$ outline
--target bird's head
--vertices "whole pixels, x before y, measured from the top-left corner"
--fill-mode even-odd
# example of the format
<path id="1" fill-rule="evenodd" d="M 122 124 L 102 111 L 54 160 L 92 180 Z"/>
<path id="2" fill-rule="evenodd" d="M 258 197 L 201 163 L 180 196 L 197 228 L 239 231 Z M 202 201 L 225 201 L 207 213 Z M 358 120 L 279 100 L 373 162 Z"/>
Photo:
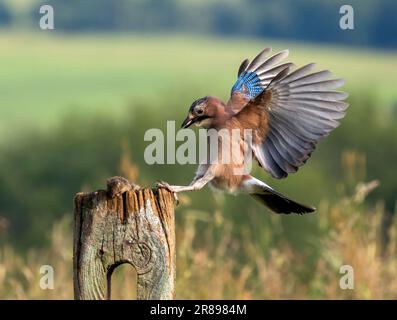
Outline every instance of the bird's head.
<path id="1" fill-rule="evenodd" d="M 210 97 L 206 96 L 197 100 L 193 102 L 189 109 L 188 115 L 182 124 L 182 128 L 187 128 L 193 124 L 200 127 L 208 128 L 212 127 L 219 117 L 220 112 L 219 108 L 224 109 L 223 103 L 218 99 L 214 97 Z"/>

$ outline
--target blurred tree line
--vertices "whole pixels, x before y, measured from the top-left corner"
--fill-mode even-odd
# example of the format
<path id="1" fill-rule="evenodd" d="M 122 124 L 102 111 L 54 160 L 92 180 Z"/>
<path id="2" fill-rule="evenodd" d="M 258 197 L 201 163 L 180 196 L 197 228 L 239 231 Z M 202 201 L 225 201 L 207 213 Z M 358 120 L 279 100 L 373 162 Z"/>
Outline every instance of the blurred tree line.
<path id="1" fill-rule="evenodd" d="M 0 2 L 0 26 L 6 26 L 10 24 L 11 22 L 11 13 L 8 7 L 2 2 Z"/>
<path id="2" fill-rule="evenodd" d="M 56 19 L 56 29 L 67 32 L 88 31 L 135 31 L 168 32 L 177 31 L 239 36 L 260 37 L 271 37 L 283 39 L 306 40 L 316 42 L 329 42 L 392 48 L 397 46 L 397 20 L 397 7 L 394 0 L 351 0 L 347 3 L 354 7 L 354 30 L 341 30 L 339 26 L 340 15 L 339 10 L 347 1 L 337 0 L 325 0 L 321 1 L 309 0 L 212 0 L 208 1 L 190 0 L 120 0 L 113 1 L 105 0 L 29 0 L 30 6 L 24 4 L 30 24 L 37 26 L 40 4 L 49 4 L 54 7 Z M 12 25 L 21 11 L 18 5 L 21 1 L 0 0 L 0 25 Z"/>

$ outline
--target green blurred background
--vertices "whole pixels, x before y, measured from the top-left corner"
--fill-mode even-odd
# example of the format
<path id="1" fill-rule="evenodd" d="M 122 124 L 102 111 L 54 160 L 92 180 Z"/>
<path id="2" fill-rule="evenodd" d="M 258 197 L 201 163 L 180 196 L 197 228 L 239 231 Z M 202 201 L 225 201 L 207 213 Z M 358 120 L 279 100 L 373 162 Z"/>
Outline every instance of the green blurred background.
<path id="1" fill-rule="evenodd" d="M 159 179 L 182 185 L 190 182 L 194 174 L 195 165 L 147 165 L 143 159 L 145 131 L 151 127 L 164 128 L 167 120 L 182 121 L 192 101 L 204 95 L 214 95 L 227 99 L 240 62 L 247 57 L 251 58 L 264 47 L 290 50 L 289 60 L 298 65 L 316 62 L 319 69 L 329 69 L 337 76 L 345 79 L 350 107 L 340 127 L 321 143 L 304 168 L 286 180 L 276 181 L 255 167 L 254 174 L 288 195 L 319 208 L 316 216 L 275 216 L 248 198 L 214 194 L 208 189 L 186 196 L 176 212 L 178 228 L 183 229 L 191 217 L 197 232 L 190 250 L 205 250 L 220 242 L 227 229 L 235 244 L 251 243 L 260 250 L 254 254 L 267 257 L 282 244 L 305 259 L 306 266 L 296 276 L 304 283 L 310 268 L 316 265 L 324 253 L 323 242 L 332 228 L 324 228 L 331 205 L 355 195 L 357 183 L 379 180 L 380 184 L 357 209 L 362 213 L 361 219 L 368 219 L 381 204 L 380 221 L 376 228 L 380 251 L 387 252 L 396 203 L 397 147 L 397 95 L 396 86 L 397 8 L 391 0 L 349 1 L 355 11 L 355 30 L 339 29 L 339 8 L 345 2 L 302 0 L 259 1 L 135 0 L 12 1 L 0 0 L 0 248 L 11 250 L 22 266 L 28 267 L 29 251 L 45 252 L 54 246 L 54 225 L 63 221 L 66 230 L 65 249 L 71 243 L 72 199 L 76 192 L 104 188 L 106 177 L 123 175 L 142 185 L 151 186 Z M 4 251 L 0 256 L 0 286 L 3 281 L 0 297 L 41 298 L 40 294 L 15 295 L 15 282 L 26 292 L 29 281 L 17 271 L 9 271 Z M 55 30 L 41 31 L 38 24 L 40 4 L 52 4 L 55 12 Z M 248 251 L 240 249 L 229 252 L 236 261 L 236 271 L 251 263 Z M 311 290 L 296 297 L 326 297 L 325 291 Z M 273 298 L 259 292 L 239 298 Z M 217 298 L 237 296 L 221 292 Z M 256 274 L 253 270 L 248 277 L 254 283 Z M 191 260 L 179 269 L 190 269 Z M 185 294 L 181 297 L 214 297 Z M 359 229 L 358 236 L 365 235 L 367 230 Z"/>

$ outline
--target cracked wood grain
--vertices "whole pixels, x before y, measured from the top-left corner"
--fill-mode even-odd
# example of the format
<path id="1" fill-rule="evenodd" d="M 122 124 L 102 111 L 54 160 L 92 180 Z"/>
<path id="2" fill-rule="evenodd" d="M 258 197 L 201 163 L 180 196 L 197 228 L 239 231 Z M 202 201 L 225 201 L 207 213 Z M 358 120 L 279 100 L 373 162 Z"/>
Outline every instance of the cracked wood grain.
<path id="1" fill-rule="evenodd" d="M 73 265 L 74 273 L 74 299 L 111 299 L 111 274 L 117 266 L 124 263 L 130 263 L 137 271 L 137 299 L 175 299 L 175 236 L 174 213 L 174 199 L 172 193 L 162 188 L 154 191 L 150 189 L 128 190 L 121 194 L 110 196 L 108 191 L 102 190 L 91 193 L 79 193 L 75 196 Z"/>

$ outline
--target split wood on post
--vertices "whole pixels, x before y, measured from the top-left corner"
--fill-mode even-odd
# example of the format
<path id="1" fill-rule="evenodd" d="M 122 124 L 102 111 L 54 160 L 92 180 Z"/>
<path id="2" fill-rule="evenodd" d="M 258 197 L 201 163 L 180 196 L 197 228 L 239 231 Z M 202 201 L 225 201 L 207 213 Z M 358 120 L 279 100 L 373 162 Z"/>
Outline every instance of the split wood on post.
<path id="1" fill-rule="evenodd" d="M 172 193 L 162 188 L 156 190 L 136 188 L 128 183 L 126 179 L 119 177 L 115 177 L 108 180 L 108 191 L 102 190 L 91 193 L 79 193 L 75 196 L 73 265 L 74 271 L 74 293 L 75 299 L 110 299 L 111 291 L 111 274 L 117 266 L 124 263 L 130 263 L 137 270 L 137 299 L 175 299 L 175 235 L 174 212 L 174 198 Z"/>

